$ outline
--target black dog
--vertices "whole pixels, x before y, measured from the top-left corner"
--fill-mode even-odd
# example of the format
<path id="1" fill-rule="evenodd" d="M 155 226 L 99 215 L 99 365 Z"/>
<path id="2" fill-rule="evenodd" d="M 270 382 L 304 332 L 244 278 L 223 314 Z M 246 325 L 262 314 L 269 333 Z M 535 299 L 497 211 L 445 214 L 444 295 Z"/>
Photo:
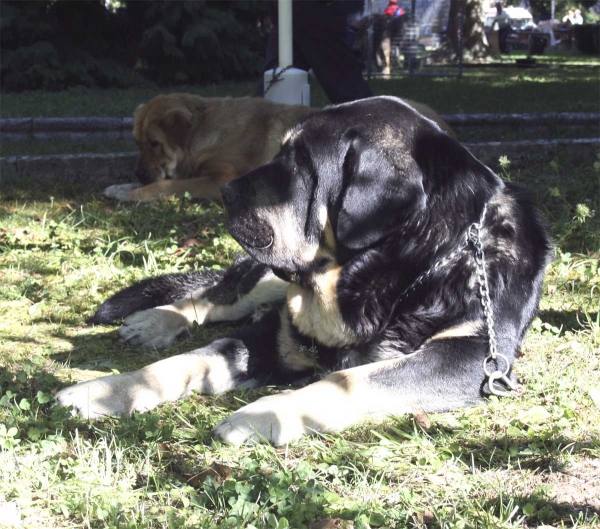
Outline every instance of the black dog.
<path id="1" fill-rule="evenodd" d="M 365 417 L 405 413 L 418 408 L 433 413 L 476 404 L 491 392 L 500 392 L 513 385 L 512 365 L 538 306 L 545 266 L 551 255 L 551 243 L 541 217 L 520 188 L 503 182 L 461 145 L 399 98 L 381 97 L 331 107 L 308 118 L 286 135 L 280 152 L 272 162 L 223 187 L 231 234 L 251 255 L 221 275 L 200 273 L 160 277 L 132 286 L 104 303 L 94 318 L 101 323 L 130 315 L 119 333 L 128 343 L 164 347 L 192 323 L 243 318 L 265 303 L 274 306 L 260 320 L 234 334 L 195 351 L 160 361 L 135 372 L 105 377 L 62 390 L 55 398 L 87 417 L 144 410 L 188 395 L 195 390 L 212 393 L 267 384 L 293 384 L 302 388 L 263 398 L 238 410 L 216 427 L 215 434 L 233 444 L 263 438 L 280 445 L 305 434 L 343 428 Z"/>

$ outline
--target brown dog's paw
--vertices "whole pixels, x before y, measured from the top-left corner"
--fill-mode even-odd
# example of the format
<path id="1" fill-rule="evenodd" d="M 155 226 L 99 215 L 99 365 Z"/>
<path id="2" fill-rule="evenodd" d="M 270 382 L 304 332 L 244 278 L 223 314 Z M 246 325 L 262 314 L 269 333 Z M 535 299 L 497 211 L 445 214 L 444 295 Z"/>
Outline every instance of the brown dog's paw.
<path id="1" fill-rule="evenodd" d="M 139 200 L 135 191 L 143 185 L 141 184 L 134 183 L 130 184 L 124 184 L 114 185 L 110 186 L 103 191 L 102 195 L 107 198 L 114 199 L 121 201 L 135 201 Z"/>

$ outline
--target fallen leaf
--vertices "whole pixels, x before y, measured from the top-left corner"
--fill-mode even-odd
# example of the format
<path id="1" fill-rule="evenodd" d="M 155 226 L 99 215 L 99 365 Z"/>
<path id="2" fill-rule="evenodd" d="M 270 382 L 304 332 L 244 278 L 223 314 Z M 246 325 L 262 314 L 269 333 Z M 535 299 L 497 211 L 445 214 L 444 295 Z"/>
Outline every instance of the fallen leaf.
<path id="1" fill-rule="evenodd" d="M 424 410 L 420 408 L 414 408 L 412 412 L 413 417 L 416 423 L 424 429 L 427 430 L 431 429 L 432 424 L 430 420 Z"/>
<path id="2" fill-rule="evenodd" d="M 183 248 L 188 248 L 194 246 L 202 247 L 206 244 L 204 242 L 199 240 L 199 239 L 192 237 L 188 237 L 190 238 L 183 238 L 179 240 L 179 246 Z"/>
<path id="3" fill-rule="evenodd" d="M 335 518 L 333 519 L 324 519 L 311 523 L 308 529 L 353 529 L 354 525 L 352 521 Z"/>
<path id="4" fill-rule="evenodd" d="M 427 524 L 431 523 L 435 521 L 435 516 L 433 512 L 429 510 L 426 510 L 420 513 L 416 513 L 416 517 L 419 523 L 422 524 Z"/>
<path id="5" fill-rule="evenodd" d="M 217 484 L 221 484 L 225 480 L 233 474 L 233 468 L 214 462 L 207 468 L 202 470 L 198 473 L 192 475 L 188 474 L 184 475 L 187 479 L 188 484 L 195 488 L 201 488 L 205 481 L 211 476 Z"/>

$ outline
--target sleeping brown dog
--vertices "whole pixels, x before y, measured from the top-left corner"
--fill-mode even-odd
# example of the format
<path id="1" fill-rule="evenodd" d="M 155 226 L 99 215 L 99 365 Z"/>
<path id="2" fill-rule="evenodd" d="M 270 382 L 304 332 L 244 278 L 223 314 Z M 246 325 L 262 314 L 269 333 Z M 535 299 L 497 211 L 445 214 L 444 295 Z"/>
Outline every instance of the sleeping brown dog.
<path id="1" fill-rule="evenodd" d="M 156 97 L 136 110 L 134 117 L 133 136 L 140 150 L 134 174 L 142 184 L 112 185 L 103 192 L 105 196 L 124 201 L 151 201 L 163 196 L 181 197 L 188 193 L 195 198 L 218 199 L 221 186 L 239 176 L 270 161 L 279 150 L 281 138 L 285 131 L 316 110 L 306 107 L 279 104 L 258 98 L 206 98 L 184 93 L 175 93 Z"/>
<path id="2" fill-rule="evenodd" d="M 204 98 L 192 94 L 175 93 L 156 97 L 147 103 L 139 106 L 134 115 L 133 136 L 140 150 L 134 174 L 142 184 L 125 184 L 109 186 L 104 192 L 104 196 L 124 201 L 152 201 L 162 197 L 182 197 L 188 194 L 193 198 L 220 199 L 220 187 L 243 174 L 269 162 L 280 149 L 281 140 L 287 130 L 319 109 L 275 103 L 261 98 Z M 436 113 L 424 105 L 413 103 L 415 108 L 444 127 L 448 127 Z"/>

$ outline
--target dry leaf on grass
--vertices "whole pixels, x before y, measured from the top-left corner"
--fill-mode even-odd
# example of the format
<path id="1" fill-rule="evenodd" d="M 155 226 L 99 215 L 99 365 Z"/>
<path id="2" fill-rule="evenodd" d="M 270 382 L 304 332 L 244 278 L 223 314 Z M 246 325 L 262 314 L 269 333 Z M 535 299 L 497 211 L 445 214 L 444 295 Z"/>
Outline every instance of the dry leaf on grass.
<path id="1" fill-rule="evenodd" d="M 221 484 L 225 480 L 233 474 L 233 468 L 215 462 L 210 465 L 210 467 L 204 469 L 196 474 L 186 476 L 188 484 L 197 489 L 202 487 L 205 481 L 211 476 L 217 484 Z"/>
<path id="2" fill-rule="evenodd" d="M 333 519 L 325 519 L 313 522 L 308 529 L 353 529 L 354 525 L 352 521 L 335 518 Z"/>
<path id="3" fill-rule="evenodd" d="M 431 421 L 423 409 L 419 408 L 414 408 L 412 414 L 414 419 L 416 423 L 424 429 L 429 430 L 432 425 Z"/>

